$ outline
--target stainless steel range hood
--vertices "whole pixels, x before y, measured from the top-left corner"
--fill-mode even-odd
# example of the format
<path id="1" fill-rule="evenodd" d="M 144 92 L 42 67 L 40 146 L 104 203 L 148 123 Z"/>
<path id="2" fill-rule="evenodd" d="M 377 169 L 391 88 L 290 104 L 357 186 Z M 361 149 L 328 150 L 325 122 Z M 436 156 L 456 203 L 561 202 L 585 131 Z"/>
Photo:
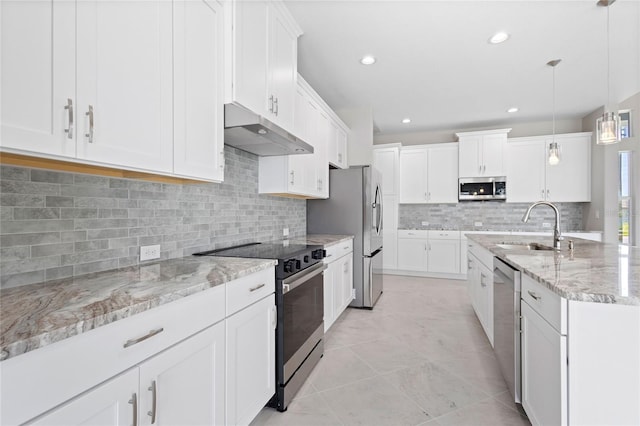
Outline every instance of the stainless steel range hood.
<path id="1" fill-rule="evenodd" d="M 314 152 L 315 148 L 267 119 L 237 104 L 225 104 L 225 120 L 224 143 L 242 150 L 261 156 L 272 156 L 302 154 L 309 154 Z"/>

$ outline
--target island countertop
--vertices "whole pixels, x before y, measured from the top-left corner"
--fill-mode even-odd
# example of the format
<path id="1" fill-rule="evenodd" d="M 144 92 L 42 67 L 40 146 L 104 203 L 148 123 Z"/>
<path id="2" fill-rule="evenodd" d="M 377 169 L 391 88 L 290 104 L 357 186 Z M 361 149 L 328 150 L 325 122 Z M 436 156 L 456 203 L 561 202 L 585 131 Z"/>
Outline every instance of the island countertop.
<path id="1" fill-rule="evenodd" d="M 640 248 L 601 243 L 573 237 L 574 251 L 567 250 L 568 240 L 563 241 L 561 251 L 530 250 L 523 248 L 501 248 L 499 244 L 521 245 L 532 242 L 549 245 L 553 242 L 548 237 L 517 236 L 468 234 L 467 238 L 474 241 L 488 250 L 496 256 L 561 296 L 569 300 L 630 305 L 640 305 Z"/>
<path id="2" fill-rule="evenodd" d="M 212 257 L 208 256 L 190 257 L 160 261 L 87 275 L 0 290 L 0 362 L 7 359 L 150 309 L 265 269 L 276 264 L 275 260 Z"/>

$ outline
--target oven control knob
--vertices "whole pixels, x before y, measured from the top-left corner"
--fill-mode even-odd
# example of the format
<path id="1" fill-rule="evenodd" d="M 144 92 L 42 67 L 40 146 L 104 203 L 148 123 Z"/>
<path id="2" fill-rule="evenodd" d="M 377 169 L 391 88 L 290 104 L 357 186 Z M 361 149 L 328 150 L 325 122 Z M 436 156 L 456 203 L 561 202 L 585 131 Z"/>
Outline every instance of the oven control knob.
<path id="1" fill-rule="evenodd" d="M 312 258 L 315 259 L 323 259 L 326 255 L 326 251 L 322 249 L 317 249 L 312 252 Z"/>
<path id="2" fill-rule="evenodd" d="M 295 259 L 291 259 L 285 261 L 283 266 L 284 272 L 293 272 L 294 270 L 295 265 L 296 261 Z"/>
<path id="3" fill-rule="evenodd" d="M 303 259 L 305 263 L 308 263 L 309 261 L 309 256 L 307 255 L 305 255 Z"/>
<path id="4" fill-rule="evenodd" d="M 301 268 L 301 261 L 299 260 L 295 260 L 295 266 L 296 270 L 302 269 Z"/>

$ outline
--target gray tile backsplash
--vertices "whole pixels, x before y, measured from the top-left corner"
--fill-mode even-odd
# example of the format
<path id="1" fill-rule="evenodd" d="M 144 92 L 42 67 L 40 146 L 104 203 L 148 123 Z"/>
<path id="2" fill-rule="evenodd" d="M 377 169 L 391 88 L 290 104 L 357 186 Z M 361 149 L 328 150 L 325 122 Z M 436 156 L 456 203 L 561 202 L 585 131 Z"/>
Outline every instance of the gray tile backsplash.
<path id="1" fill-rule="evenodd" d="M 554 223 L 554 217 L 553 210 L 546 206 L 537 206 L 532 212 L 528 223 L 523 223 L 521 219 L 530 204 L 510 203 L 491 201 L 479 201 L 475 202 L 463 202 L 456 204 L 399 204 L 399 229 L 458 229 L 463 230 L 524 231 L 550 231 Z M 561 216 L 561 231 L 574 231 L 583 230 L 582 203 L 557 203 Z M 551 228 L 542 227 L 544 223 L 550 224 Z M 423 221 L 429 222 L 428 226 L 421 225 Z M 476 226 L 476 222 L 482 222 L 481 226 Z"/>
<path id="2" fill-rule="evenodd" d="M 169 184 L 0 165 L 0 286 L 5 288 L 138 264 L 139 246 L 160 243 L 162 259 L 181 257 L 198 251 L 254 241 L 265 241 L 282 238 L 282 229 L 287 226 L 292 238 L 306 234 L 306 201 L 258 194 L 258 156 L 225 146 L 226 167 L 225 182 L 218 184 Z"/>

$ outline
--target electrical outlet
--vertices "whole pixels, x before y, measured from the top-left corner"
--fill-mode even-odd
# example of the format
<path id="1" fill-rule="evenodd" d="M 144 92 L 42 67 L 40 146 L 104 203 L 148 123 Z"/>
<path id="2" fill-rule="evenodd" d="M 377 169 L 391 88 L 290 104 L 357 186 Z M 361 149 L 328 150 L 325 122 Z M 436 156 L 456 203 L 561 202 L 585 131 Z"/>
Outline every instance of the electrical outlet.
<path id="1" fill-rule="evenodd" d="M 474 224 L 475 227 L 479 227 L 483 226 L 483 222 L 479 221 L 475 221 Z"/>
<path id="2" fill-rule="evenodd" d="M 283 228 L 283 236 L 286 237 L 289 235 L 289 228 Z"/>
<path id="3" fill-rule="evenodd" d="M 160 252 L 161 246 L 159 245 L 152 245 L 148 246 L 141 246 L 140 249 L 140 261 L 143 261 L 156 259 L 160 258 Z"/>
<path id="4" fill-rule="evenodd" d="M 423 226 L 428 226 L 429 224 L 429 222 L 427 221 L 422 221 L 421 224 Z"/>
<path id="5" fill-rule="evenodd" d="M 543 222 L 542 227 L 545 228 L 550 228 L 551 226 L 551 224 L 546 222 Z"/>
<path id="6" fill-rule="evenodd" d="M 595 219 L 600 219 L 600 210 L 595 210 Z"/>

